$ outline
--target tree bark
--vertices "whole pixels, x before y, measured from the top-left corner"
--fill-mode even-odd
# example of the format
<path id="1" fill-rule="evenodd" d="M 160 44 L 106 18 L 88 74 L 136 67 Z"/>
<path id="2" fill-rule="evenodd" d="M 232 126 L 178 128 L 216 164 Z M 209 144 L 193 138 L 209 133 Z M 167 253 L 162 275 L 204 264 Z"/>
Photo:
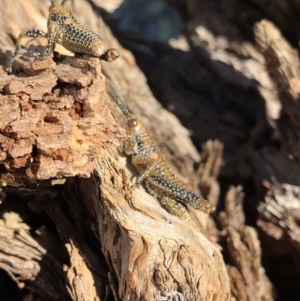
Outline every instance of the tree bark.
<path id="1" fill-rule="evenodd" d="M 140 21 L 155 26 L 153 18 L 133 22 L 134 32 L 127 32 L 121 27 L 147 2 L 121 3 L 114 1 L 78 1 L 66 4 L 80 23 L 100 34 L 108 46 L 120 50 L 121 57 L 113 63 L 100 62 L 97 58 L 73 56 L 57 44 L 55 56 L 42 61 L 36 60 L 36 55 L 44 49 L 45 41 L 24 40 L 26 49 L 14 64 L 16 74 L 8 76 L 0 67 L 0 158 L 1 162 L 0 249 L 0 268 L 6 271 L 8 281 L 16 283 L 25 300 L 187 300 L 273 300 L 277 293 L 279 299 L 287 296 L 296 301 L 300 245 L 299 226 L 299 112 L 299 63 L 296 45 L 299 33 L 297 1 L 248 1 L 226 0 L 219 3 L 204 0 L 168 1 L 179 12 L 182 22 L 181 35 L 165 41 L 137 33 Z M 144 189 L 133 185 L 137 173 L 120 147 L 126 136 L 126 119 L 105 92 L 111 82 L 134 115 L 142 120 L 157 143 L 162 155 L 181 181 L 196 193 L 201 194 L 218 208 L 211 217 L 188 207 L 192 220 L 184 222 L 166 212 Z M 47 29 L 48 1 L 28 0 L 12 4 L 7 0 L 1 0 L 0 64 L 4 67 L 13 49 L 13 41 L 23 28 Z M 161 21 L 158 34 L 165 36 L 170 23 Z M 113 28 L 118 42 L 99 16 L 99 12 Z M 118 19 L 110 20 L 110 13 L 117 7 Z"/>
<path id="2" fill-rule="evenodd" d="M 2 161 L 5 168 L 1 176 L 3 197 L 17 191 L 22 200 L 15 216 L 7 216 L 8 224 L 15 220 L 15 225 L 9 227 L 3 222 L 3 231 L 10 230 L 11 236 L 7 241 L 3 234 L 1 267 L 15 274 L 17 283 L 24 282 L 32 298 L 39 296 L 46 298 L 81 300 L 170 300 L 230 300 L 229 280 L 220 250 L 204 237 L 205 227 L 192 221 L 186 224 L 173 217 L 160 207 L 157 201 L 142 189 L 134 187 L 127 170 L 125 159 L 116 149 L 125 137 L 124 130 L 117 125 L 104 103 L 106 97 L 105 81 L 98 58 L 55 56 L 54 60 L 36 61 L 33 56 L 38 48 L 30 47 L 31 52 L 25 52 L 14 64 L 16 75 L 8 76 L 3 73 L 2 90 Z M 140 105 L 140 111 L 144 111 L 145 119 L 154 118 L 157 122 L 157 139 L 167 139 L 163 147 L 179 150 L 167 159 L 171 164 L 181 158 L 182 169 L 191 172 L 193 162 L 199 161 L 199 156 L 188 137 L 188 133 L 173 116 L 160 107 L 145 84 L 145 78 L 135 65 L 131 55 L 121 48 L 107 30 L 106 37 L 111 46 L 120 49 L 123 55 L 119 62 L 105 66 L 104 72 L 122 94 L 127 90 L 129 100 L 135 101 L 143 95 L 143 100 L 153 104 L 152 111 L 147 112 L 144 104 Z M 40 235 L 41 239 L 30 238 L 36 244 L 35 248 L 25 244 L 21 245 L 19 257 L 25 257 L 21 263 L 13 250 L 20 239 L 12 235 L 22 227 L 23 221 L 22 215 L 27 210 L 40 221 L 38 229 L 29 218 L 23 231 L 27 236 L 34 231 Z M 57 244 L 61 252 L 55 253 L 46 235 L 53 222 L 62 241 Z M 130 69 L 138 80 L 132 78 L 125 84 L 126 76 L 120 76 Z M 12 206 L 8 196 L 3 201 L 7 211 Z M 55 259 L 50 267 L 44 264 L 48 256 Z M 43 222 L 39 219 L 43 215 L 51 217 Z M 47 285 L 48 274 L 52 276 L 51 285 Z M 203 214 L 197 213 L 204 221 L 208 218 Z M 33 267 L 28 270 L 21 270 L 23 266 Z M 88 5 L 82 1 L 83 6 L 89 11 Z M 185 148 L 179 147 L 183 141 Z"/>

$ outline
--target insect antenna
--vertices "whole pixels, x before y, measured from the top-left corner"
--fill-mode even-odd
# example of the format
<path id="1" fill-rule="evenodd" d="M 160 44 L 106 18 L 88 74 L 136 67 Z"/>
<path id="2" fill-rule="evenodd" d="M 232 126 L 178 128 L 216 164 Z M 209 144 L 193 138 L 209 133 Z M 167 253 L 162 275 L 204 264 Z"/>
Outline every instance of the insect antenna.
<path id="1" fill-rule="evenodd" d="M 129 119 L 131 119 L 131 115 L 128 108 L 124 102 L 119 96 L 116 90 L 116 89 L 112 83 L 110 83 L 110 86 L 112 91 L 108 91 L 108 93 L 121 110 L 125 116 Z"/>
<path id="2" fill-rule="evenodd" d="M 62 0 L 61 5 L 64 5 L 65 1 L 66 2 L 70 0 Z M 50 0 L 51 4 L 54 5 L 54 0 Z"/>

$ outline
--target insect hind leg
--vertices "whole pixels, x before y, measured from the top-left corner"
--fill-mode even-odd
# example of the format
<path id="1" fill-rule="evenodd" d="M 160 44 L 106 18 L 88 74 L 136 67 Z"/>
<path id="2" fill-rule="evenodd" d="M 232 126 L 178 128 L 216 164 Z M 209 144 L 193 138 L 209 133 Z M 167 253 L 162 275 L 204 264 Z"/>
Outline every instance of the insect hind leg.
<path id="1" fill-rule="evenodd" d="M 170 214 L 174 215 L 178 217 L 182 220 L 186 220 L 187 222 L 191 218 L 186 208 L 181 204 L 176 201 L 170 197 L 163 197 L 160 201 L 160 202 Z"/>
<path id="2" fill-rule="evenodd" d="M 20 33 L 18 37 L 16 42 L 16 46 L 15 51 L 13 55 L 9 61 L 7 66 L 6 69 L 7 73 L 11 73 L 12 71 L 12 66 L 15 59 L 19 53 L 19 52 L 21 48 L 21 42 L 23 38 L 30 38 L 28 37 L 34 38 L 38 38 L 40 37 L 47 38 L 47 33 L 43 32 L 42 30 L 34 29 L 28 29 L 30 30 L 25 30 Z"/>

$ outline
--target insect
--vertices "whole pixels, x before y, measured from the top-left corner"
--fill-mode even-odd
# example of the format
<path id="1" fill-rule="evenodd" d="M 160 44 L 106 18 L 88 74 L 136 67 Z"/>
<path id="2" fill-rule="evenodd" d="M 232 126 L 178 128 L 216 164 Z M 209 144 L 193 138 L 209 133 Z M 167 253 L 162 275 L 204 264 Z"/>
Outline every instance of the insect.
<path id="1" fill-rule="evenodd" d="M 113 93 L 109 92 L 110 95 L 122 111 L 127 119 L 127 138 L 124 143 L 124 150 L 126 154 L 131 156 L 131 163 L 137 168 L 139 175 L 136 180 L 136 184 L 140 185 L 143 181 L 149 193 L 160 200 L 161 204 L 172 214 L 177 216 L 182 219 L 186 220 L 190 218 L 185 205 L 190 205 L 195 208 L 200 210 L 207 214 L 212 212 L 216 209 L 208 201 L 201 198 L 186 188 L 184 184 L 177 179 L 174 173 L 159 153 L 158 148 L 146 128 L 142 121 L 137 118 L 132 116 L 124 102 L 120 99 L 113 86 L 111 86 Z"/>
<path id="2" fill-rule="evenodd" d="M 22 31 L 17 38 L 16 47 L 15 51 L 7 66 L 6 71 L 11 74 L 12 70 L 12 65 L 21 48 L 21 42 L 23 38 L 30 37 L 41 37 L 49 39 L 44 53 L 39 57 L 42 58 L 48 57 L 53 54 L 55 43 L 60 44 L 70 51 L 79 54 L 85 54 L 97 57 L 108 62 L 112 62 L 119 57 L 119 51 L 113 48 L 108 49 L 99 35 L 92 31 L 84 27 L 76 21 L 69 9 L 64 5 L 67 0 L 63 0 L 60 5 L 56 4 L 52 0 L 49 9 L 49 14 L 47 26 L 47 33 L 37 29 L 31 29 Z"/>

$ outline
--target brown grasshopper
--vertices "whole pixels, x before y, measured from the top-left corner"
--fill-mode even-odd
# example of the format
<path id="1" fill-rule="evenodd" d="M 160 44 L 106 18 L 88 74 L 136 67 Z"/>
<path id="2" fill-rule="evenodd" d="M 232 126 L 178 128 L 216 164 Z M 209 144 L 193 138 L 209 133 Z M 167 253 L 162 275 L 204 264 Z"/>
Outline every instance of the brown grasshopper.
<path id="1" fill-rule="evenodd" d="M 41 58 L 47 57 L 53 54 L 55 43 L 57 43 L 63 46 L 70 51 L 77 54 L 85 54 L 97 57 L 108 62 L 112 62 L 119 57 L 119 51 L 113 48 L 109 49 L 107 47 L 100 36 L 94 32 L 86 28 L 76 21 L 69 9 L 64 5 L 67 0 L 63 0 L 60 5 L 56 4 L 52 0 L 49 9 L 49 14 L 47 27 L 48 29 L 47 33 L 37 29 L 31 29 L 22 31 L 17 38 L 16 47 L 15 51 L 7 66 L 6 71 L 11 74 L 12 70 L 12 65 L 21 48 L 21 42 L 23 38 L 30 37 L 40 37 L 47 38 L 48 40 L 46 48 Z"/>
<path id="2" fill-rule="evenodd" d="M 184 184 L 177 179 L 174 173 L 159 153 L 158 148 L 141 120 L 131 115 L 126 105 L 119 97 L 112 86 L 113 93 L 109 93 L 110 95 L 122 111 L 127 119 L 127 138 L 124 143 L 124 150 L 126 154 L 131 156 L 131 163 L 137 168 L 139 175 L 136 180 L 136 184 L 138 185 L 144 182 L 149 193 L 159 199 L 162 205 L 172 214 L 177 216 L 182 219 L 189 219 L 190 217 L 186 208 L 187 204 L 206 213 L 211 213 L 216 209 L 209 202 L 198 196 L 186 188 Z"/>

